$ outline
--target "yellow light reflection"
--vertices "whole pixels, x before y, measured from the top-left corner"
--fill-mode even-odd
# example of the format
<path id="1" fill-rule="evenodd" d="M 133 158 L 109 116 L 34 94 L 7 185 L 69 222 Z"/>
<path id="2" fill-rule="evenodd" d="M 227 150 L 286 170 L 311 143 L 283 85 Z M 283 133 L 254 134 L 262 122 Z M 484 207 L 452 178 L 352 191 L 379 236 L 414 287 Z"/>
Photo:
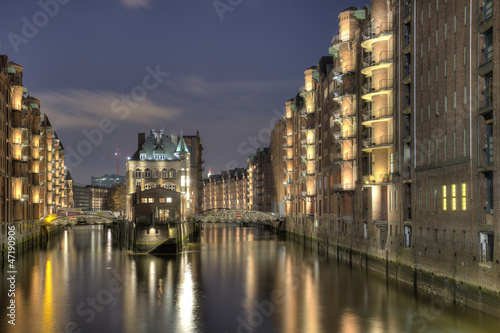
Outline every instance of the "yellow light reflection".
<path id="1" fill-rule="evenodd" d="M 43 309 L 42 314 L 42 318 L 41 322 L 42 332 L 54 332 L 54 308 L 52 284 L 53 284 L 52 275 L 51 264 L 50 260 L 47 260 L 46 267 L 45 278 L 43 303 L 42 307 Z"/>
<path id="2" fill-rule="evenodd" d="M 193 332 L 195 327 L 194 326 L 194 308 L 195 304 L 194 295 L 194 286 L 192 274 L 192 269 L 190 264 L 186 262 L 186 268 L 182 277 L 180 287 L 181 285 L 178 304 L 178 308 L 180 317 L 180 332 Z"/>

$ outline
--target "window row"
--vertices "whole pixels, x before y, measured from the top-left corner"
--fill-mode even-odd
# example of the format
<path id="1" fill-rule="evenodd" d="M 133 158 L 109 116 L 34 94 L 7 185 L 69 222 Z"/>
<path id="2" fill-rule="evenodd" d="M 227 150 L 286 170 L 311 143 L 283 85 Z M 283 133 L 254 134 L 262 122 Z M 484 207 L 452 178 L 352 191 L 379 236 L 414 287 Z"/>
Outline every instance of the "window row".
<path id="1" fill-rule="evenodd" d="M 467 187 L 466 183 L 462 183 L 457 186 L 457 184 L 453 184 L 449 187 L 446 185 L 442 185 L 441 190 L 441 207 L 443 211 L 450 209 L 454 211 L 456 210 L 460 210 L 464 211 L 467 210 Z M 434 186 L 432 190 L 433 200 L 433 210 L 437 212 L 439 204 L 438 191 L 438 187 Z M 429 204 L 430 198 L 429 187 L 425 187 L 425 210 L 429 212 Z M 422 201 L 423 191 L 422 187 L 419 187 L 418 192 L 418 210 L 422 212 Z M 457 192 L 460 190 L 460 193 Z"/>
<path id="2" fill-rule="evenodd" d="M 140 169 L 136 169 L 134 172 L 134 178 L 160 178 L 160 174 L 162 179 L 176 178 L 176 170 L 172 169 L 168 170 L 166 169 L 162 169 L 161 172 L 157 169 L 152 170 L 148 168 L 146 168 L 143 173 Z"/>
<path id="3" fill-rule="evenodd" d="M 170 197 L 164 197 L 162 198 L 158 198 L 158 203 L 170 203 L 172 202 L 172 198 Z M 155 198 L 141 198 L 141 203 L 155 203 Z"/>

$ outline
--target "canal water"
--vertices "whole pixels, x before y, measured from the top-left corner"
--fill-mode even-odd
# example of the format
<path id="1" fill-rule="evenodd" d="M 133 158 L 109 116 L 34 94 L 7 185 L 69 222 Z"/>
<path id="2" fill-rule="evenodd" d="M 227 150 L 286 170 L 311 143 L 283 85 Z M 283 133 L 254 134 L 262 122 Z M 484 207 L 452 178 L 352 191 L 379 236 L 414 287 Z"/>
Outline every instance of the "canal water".
<path id="1" fill-rule="evenodd" d="M 447 306 L 438 298 L 415 296 L 411 289 L 402 283 L 387 282 L 383 276 L 341 263 L 307 248 L 302 244 L 281 240 L 276 236 L 260 229 L 205 225 L 198 240 L 188 245 L 181 254 L 168 256 L 132 255 L 120 249 L 110 230 L 96 227 L 74 227 L 49 240 L 47 245 L 16 257 L 15 312 L 15 326 L 9 324 L 8 266 L 2 267 L 0 310 L 0 332 L 93 332 L 173 332 L 177 333 L 210 332 L 224 333 L 241 332 L 285 332 L 290 333 L 343 332 L 347 333 L 384 332 L 499 332 L 500 320 L 474 310 Z"/>

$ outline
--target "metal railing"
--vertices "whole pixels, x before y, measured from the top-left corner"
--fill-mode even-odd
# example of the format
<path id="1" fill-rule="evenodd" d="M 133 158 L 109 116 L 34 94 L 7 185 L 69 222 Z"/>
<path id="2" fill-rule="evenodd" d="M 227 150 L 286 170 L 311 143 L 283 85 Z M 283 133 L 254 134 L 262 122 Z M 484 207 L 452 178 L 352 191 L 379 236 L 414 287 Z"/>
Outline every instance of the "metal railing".
<path id="1" fill-rule="evenodd" d="M 377 120 L 383 117 L 388 117 L 393 116 L 393 107 L 382 107 L 384 108 L 370 109 L 366 110 L 363 114 L 363 121 Z"/>
<path id="2" fill-rule="evenodd" d="M 393 87 L 393 80 L 391 79 L 384 79 L 374 82 L 370 82 L 363 85 L 362 87 L 364 94 L 367 94 L 373 92 L 379 91 L 385 89 L 392 89 Z"/>
<path id="3" fill-rule="evenodd" d="M 375 137 L 364 139 L 362 140 L 363 146 L 363 147 L 368 148 L 383 145 L 388 145 L 393 144 L 393 135 L 384 135 L 382 136 Z"/>
<path id="4" fill-rule="evenodd" d="M 387 51 L 382 51 L 376 55 L 372 56 L 365 57 L 363 60 L 363 68 L 371 67 L 374 66 L 378 65 L 382 62 L 386 62 L 394 60 L 393 59 L 393 52 Z"/>
<path id="5" fill-rule="evenodd" d="M 366 30 L 364 30 L 362 34 L 365 40 L 366 40 L 378 37 L 380 34 L 385 33 L 389 33 L 393 31 L 393 23 L 391 22 L 382 22 L 377 25 L 368 27 Z"/>

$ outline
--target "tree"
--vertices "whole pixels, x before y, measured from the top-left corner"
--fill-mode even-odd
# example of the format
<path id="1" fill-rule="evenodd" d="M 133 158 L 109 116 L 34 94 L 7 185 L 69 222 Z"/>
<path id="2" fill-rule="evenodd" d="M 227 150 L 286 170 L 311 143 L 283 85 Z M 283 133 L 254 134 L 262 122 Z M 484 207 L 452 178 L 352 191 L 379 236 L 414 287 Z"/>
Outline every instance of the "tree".
<path id="1" fill-rule="evenodd" d="M 121 184 L 112 188 L 108 193 L 108 197 L 107 199 L 110 210 L 114 212 L 120 212 L 125 211 L 126 207 L 126 189 L 125 184 Z"/>

